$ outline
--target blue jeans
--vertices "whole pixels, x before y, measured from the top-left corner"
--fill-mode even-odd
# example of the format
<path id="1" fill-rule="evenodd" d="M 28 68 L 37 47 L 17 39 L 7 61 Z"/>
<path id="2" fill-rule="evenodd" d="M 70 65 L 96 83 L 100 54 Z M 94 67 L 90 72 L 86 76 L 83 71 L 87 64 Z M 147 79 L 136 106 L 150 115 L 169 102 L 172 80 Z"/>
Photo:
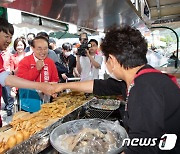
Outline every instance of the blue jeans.
<path id="1" fill-rule="evenodd" d="M 11 87 L 7 86 L 3 87 L 2 88 L 2 96 L 5 103 L 5 106 L 7 110 L 12 110 L 13 108 L 14 103 L 14 99 L 11 95 Z"/>

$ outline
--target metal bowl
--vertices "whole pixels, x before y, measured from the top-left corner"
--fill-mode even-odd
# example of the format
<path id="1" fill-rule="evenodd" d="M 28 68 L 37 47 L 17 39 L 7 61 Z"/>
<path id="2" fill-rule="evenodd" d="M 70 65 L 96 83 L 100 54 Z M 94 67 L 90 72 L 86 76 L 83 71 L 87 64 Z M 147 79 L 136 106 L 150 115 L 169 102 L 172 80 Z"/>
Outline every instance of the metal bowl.
<path id="1" fill-rule="evenodd" d="M 106 99 L 96 99 L 90 103 L 90 107 L 92 107 L 96 109 L 105 110 L 112 111 L 118 109 L 120 107 L 121 101 L 120 100 Z"/>
<path id="2" fill-rule="evenodd" d="M 122 143 L 124 138 L 128 138 L 128 136 L 126 130 L 121 126 L 120 126 L 118 122 L 114 122 L 100 119 L 79 119 L 81 120 L 76 120 L 67 122 L 57 127 L 51 132 L 50 137 L 50 141 L 53 147 L 59 152 L 65 154 L 73 153 L 74 154 L 76 152 L 72 152 L 67 149 L 63 149 L 60 145 L 61 140 L 60 140 L 59 136 L 66 134 L 75 134 L 77 133 L 84 128 L 88 128 L 97 129 L 102 132 L 105 132 L 110 131 L 114 134 L 116 134 L 115 136 L 116 144 L 116 148 L 112 148 L 110 151 L 106 152 L 111 154 L 115 153 L 118 153 L 123 151 L 125 147 L 122 147 Z"/>
<path id="3" fill-rule="evenodd" d="M 119 100 L 109 99 L 95 99 L 90 102 L 88 112 L 90 114 L 88 114 L 90 118 L 95 118 L 106 119 L 118 109 L 122 103 L 123 102 Z"/>

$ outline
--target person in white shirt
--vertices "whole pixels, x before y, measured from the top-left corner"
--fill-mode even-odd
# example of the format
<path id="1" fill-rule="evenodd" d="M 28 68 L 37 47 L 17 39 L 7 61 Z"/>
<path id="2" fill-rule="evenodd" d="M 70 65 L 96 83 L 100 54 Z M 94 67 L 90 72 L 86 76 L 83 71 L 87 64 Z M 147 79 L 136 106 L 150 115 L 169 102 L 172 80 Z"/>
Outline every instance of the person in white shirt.
<path id="1" fill-rule="evenodd" d="M 85 50 L 85 55 L 77 55 L 77 69 L 80 75 L 81 81 L 87 80 L 98 79 L 99 77 L 99 69 L 101 68 L 102 60 L 103 60 L 102 55 L 98 55 L 98 51 L 97 53 L 98 47 L 98 43 L 95 39 L 91 39 L 88 44 L 91 44 L 91 46 L 90 48 Z"/>

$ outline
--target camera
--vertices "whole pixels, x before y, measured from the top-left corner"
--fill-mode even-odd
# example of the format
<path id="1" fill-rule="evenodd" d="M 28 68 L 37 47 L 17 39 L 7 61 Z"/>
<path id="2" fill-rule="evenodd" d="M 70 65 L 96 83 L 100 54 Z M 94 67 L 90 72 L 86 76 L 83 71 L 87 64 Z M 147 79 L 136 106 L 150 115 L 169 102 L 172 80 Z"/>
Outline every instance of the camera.
<path id="1" fill-rule="evenodd" d="M 77 55 L 84 56 L 86 56 L 86 50 L 90 50 L 88 49 L 92 47 L 93 46 L 89 43 L 85 43 L 81 44 L 77 51 Z"/>

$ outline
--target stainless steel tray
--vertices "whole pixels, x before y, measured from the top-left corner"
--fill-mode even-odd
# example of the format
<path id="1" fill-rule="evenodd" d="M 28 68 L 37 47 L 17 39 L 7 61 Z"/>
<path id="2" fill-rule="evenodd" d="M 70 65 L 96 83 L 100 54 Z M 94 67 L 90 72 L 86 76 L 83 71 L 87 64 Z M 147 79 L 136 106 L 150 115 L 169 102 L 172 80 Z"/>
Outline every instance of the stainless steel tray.
<path id="1" fill-rule="evenodd" d="M 119 125 L 119 122 L 114 122 L 106 120 L 100 119 L 78 119 L 80 120 L 75 120 L 67 122 L 57 127 L 51 132 L 50 137 L 50 141 L 53 147 L 58 151 L 63 154 L 73 154 L 78 153 L 80 152 L 74 152 L 70 151 L 67 147 L 61 146 L 60 142 L 62 142 L 61 138 L 59 137 L 62 135 L 70 135 L 72 138 L 73 134 L 75 134 L 79 133 L 81 131 L 85 128 L 90 128 L 92 130 L 97 133 L 97 128 L 102 134 L 106 134 L 108 131 L 114 134 L 114 141 L 112 140 L 111 142 L 105 141 L 109 144 L 106 146 L 110 146 L 105 150 L 107 150 L 106 153 L 110 154 L 114 154 L 119 153 L 123 151 L 125 147 L 122 146 L 123 139 L 128 138 L 127 132 L 126 131 L 123 127 Z M 104 148 L 102 142 L 97 142 L 99 141 L 94 138 L 93 139 L 92 144 L 86 147 L 88 149 L 83 149 L 80 153 L 95 153 L 99 153 L 100 151 L 104 153 Z M 98 150 L 95 152 L 92 147 L 93 145 L 95 148 L 94 143 L 96 141 L 97 145 L 103 148 Z M 69 140 L 68 142 L 64 142 L 67 144 L 68 144 Z M 84 148 L 84 146 L 80 147 L 83 148 Z M 88 133 L 88 129 L 86 130 Z M 80 140 L 78 139 L 77 139 L 78 141 Z"/>

